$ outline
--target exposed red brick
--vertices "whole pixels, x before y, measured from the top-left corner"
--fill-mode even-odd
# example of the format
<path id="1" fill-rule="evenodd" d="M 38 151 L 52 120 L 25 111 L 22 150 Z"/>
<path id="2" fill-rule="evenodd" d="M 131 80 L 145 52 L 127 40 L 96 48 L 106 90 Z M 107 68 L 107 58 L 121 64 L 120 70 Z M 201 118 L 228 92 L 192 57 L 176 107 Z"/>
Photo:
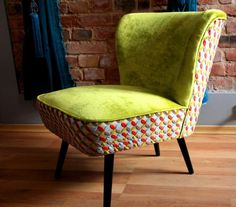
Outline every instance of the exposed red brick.
<path id="1" fill-rule="evenodd" d="M 109 14 L 91 14 L 89 15 L 82 15 L 79 17 L 81 25 L 84 27 L 93 26 L 104 26 L 111 25 L 112 23 L 112 16 Z"/>
<path id="2" fill-rule="evenodd" d="M 89 9 L 88 2 L 87 0 L 78 0 L 76 1 L 68 1 L 68 12 L 74 14 L 84 13 L 88 13 Z"/>
<path id="3" fill-rule="evenodd" d="M 109 53 L 113 53 L 114 55 L 115 51 L 115 40 L 113 39 L 108 39 L 107 41 L 107 45 L 108 51 Z"/>
<path id="4" fill-rule="evenodd" d="M 94 85 L 97 83 L 94 81 L 76 81 L 75 79 L 76 86 L 85 86 Z"/>
<path id="5" fill-rule="evenodd" d="M 22 31 L 24 27 L 23 24 L 23 17 L 18 15 L 16 16 L 10 16 L 8 19 L 9 27 L 12 29 L 22 29 Z"/>
<path id="6" fill-rule="evenodd" d="M 231 4 L 232 2 L 232 0 L 220 0 L 218 1 L 222 4 Z"/>
<path id="7" fill-rule="evenodd" d="M 71 69 L 70 72 L 71 75 L 74 80 L 83 80 L 83 72 L 79 69 Z"/>
<path id="8" fill-rule="evenodd" d="M 118 68 L 116 68 L 112 69 L 106 70 L 106 80 L 110 82 L 111 83 L 119 83 L 120 79 L 119 72 Z"/>
<path id="9" fill-rule="evenodd" d="M 212 90 L 219 91 L 232 91 L 236 89 L 236 85 L 235 78 L 233 77 L 211 77 L 208 86 L 209 84 L 209 86 Z"/>
<path id="10" fill-rule="evenodd" d="M 150 7 L 150 1 L 148 0 L 138 0 L 138 9 L 141 10 L 148 10 Z"/>
<path id="11" fill-rule="evenodd" d="M 63 32 L 63 37 L 64 41 L 69 41 L 70 39 L 70 30 L 66 29 L 64 29 Z"/>
<path id="12" fill-rule="evenodd" d="M 214 62 L 221 62 L 222 61 L 223 53 L 220 49 L 217 49 L 214 59 Z"/>
<path id="13" fill-rule="evenodd" d="M 79 81 L 83 80 L 83 72 L 79 69 L 72 69 L 71 68 L 70 73 L 73 79 L 73 80 L 77 81 L 75 80 Z"/>
<path id="14" fill-rule="evenodd" d="M 104 80 L 105 78 L 105 73 L 104 69 L 92 68 L 87 68 L 85 69 L 84 70 L 84 79 L 87 80 Z"/>
<path id="15" fill-rule="evenodd" d="M 13 51 L 15 62 L 16 70 L 20 71 L 21 69 L 22 71 L 22 67 L 23 53 L 23 44 L 19 43 L 14 43 L 13 46 Z"/>
<path id="16" fill-rule="evenodd" d="M 224 64 L 222 63 L 216 63 L 214 64 L 213 64 L 211 72 L 211 76 L 225 76 L 226 73 L 226 69 Z"/>
<path id="17" fill-rule="evenodd" d="M 226 31 L 228 34 L 235 33 L 236 33 L 236 19 L 234 18 L 230 18 L 227 22 L 226 27 Z"/>
<path id="18" fill-rule="evenodd" d="M 167 4 L 167 0 L 152 0 L 151 2 L 153 7 L 165 5 Z"/>
<path id="19" fill-rule="evenodd" d="M 230 40 L 230 36 L 221 36 L 219 43 L 219 47 L 222 48 L 230 48 L 231 47 Z"/>
<path id="20" fill-rule="evenodd" d="M 61 14 L 65 14 L 68 13 L 68 6 L 66 2 L 62 2 L 61 0 L 60 5 L 60 12 Z"/>
<path id="21" fill-rule="evenodd" d="M 233 4 L 229 5 L 224 5 L 219 8 L 221 9 L 227 13 L 228 15 L 232 16 L 236 16 L 236 5 L 231 5 Z"/>
<path id="22" fill-rule="evenodd" d="M 80 44 L 76 42 L 69 42 L 65 44 L 66 46 L 67 53 L 70 55 L 72 55 L 70 54 L 74 55 L 81 53 L 79 51 Z"/>
<path id="23" fill-rule="evenodd" d="M 99 56 L 97 55 L 81 55 L 78 57 L 79 61 L 79 66 L 81 67 L 96 68 L 99 66 Z"/>
<path id="24" fill-rule="evenodd" d="M 115 59 L 114 55 L 103 55 L 100 60 L 100 67 L 103 68 L 113 68 L 117 65 L 116 62 L 116 57 Z"/>
<path id="25" fill-rule="evenodd" d="M 9 2 L 7 5 L 8 16 L 9 15 L 21 15 L 22 13 L 22 6 L 21 2 Z"/>
<path id="26" fill-rule="evenodd" d="M 201 5 L 214 5 L 218 3 L 218 0 L 198 0 L 198 4 Z"/>
<path id="27" fill-rule="evenodd" d="M 112 21 L 113 25 L 117 25 L 119 22 L 121 18 L 124 14 L 122 13 L 116 13 L 112 15 Z"/>
<path id="28" fill-rule="evenodd" d="M 115 9 L 117 10 L 121 10 L 126 12 L 130 12 L 135 9 L 136 5 L 136 1 L 134 0 L 114 0 Z"/>
<path id="29" fill-rule="evenodd" d="M 231 46 L 229 47 L 234 48 L 236 48 L 236 35 L 232 36 L 230 36 L 230 42 Z"/>
<path id="30" fill-rule="evenodd" d="M 113 38 L 114 40 L 116 28 L 114 27 L 98 27 L 100 28 L 94 28 L 93 31 L 94 36 L 93 34 L 95 40 L 105 40 Z"/>
<path id="31" fill-rule="evenodd" d="M 110 0 L 92 0 L 92 11 L 97 12 L 103 12 L 112 11 L 112 1 Z"/>
<path id="32" fill-rule="evenodd" d="M 69 64 L 71 68 L 75 68 L 78 67 L 78 60 L 77 56 L 67 56 L 66 59 L 67 57 L 68 64 Z"/>
<path id="33" fill-rule="evenodd" d="M 62 16 L 61 17 L 61 22 L 63 27 L 65 28 L 69 28 L 81 26 L 80 25 L 79 19 L 77 15 L 64 15 Z"/>
<path id="34" fill-rule="evenodd" d="M 92 31 L 87 29 L 73 29 L 72 32 L 72 40 L 79 41 L 83 41 L 87 40 L 85 41 L 91 40 L 92 36 Z"/>
<path id="35" fill-rule="evenodd" d="M 106 42 L 96 41 L 98 42 L 93 41 L 95 42 L 70 42 L 66 44 L 66 46 L 68 54 L 102 54 L 107 52 L 107 47 Z"/>
<path id="36" fill-rule="evenodd" d="M 226 51 L 225 50 L 225 54 L 226 60 L 231 61 L 236 61 L 236 49 L 231 49 Z"/>
<path id="37" fill-rule="evenodd" d="M 24 32 L 21 28 L 21 30 L 17 29 L 19 30 L 11 30 L 11 35 L 13 44 L 14 43 L 22 43 L 24 39 Z"/>
<path id="38" fill-rule="evenodd" d="M 12 45 L 13 55 L 15 63 L 15 65 L 16 79 L 17 79 L 20 92 L 23 92 L 23 73 L 22 68 L 23 52 L 23 46 L 22 42 L 18 41 L 14 41 Z M 23 33 L 23 30 L 22 31 Z"/>
<path id="39" fill-rule="evenodd" d="M 115 52 L 115 40 L 114 36 L 116 27 L 121 17 L 128 11 L 133 11 L 138 12 L 142 10 L 161 11 L 166 9 L 167 0 L 60 0 L 60 10 L 63 29 L 63 34 L 68 56 L 67 59 L 72 70 L 71 72 L 77 84 L 82 85 L 100 84 L 101 83 L 111 84 L 119 82 L 119 73 L 117 67 Z M 220 47 L 217 51 L 215 56 L 211 79 L 209 85 L 211 90 L 236 90 L 235 62 L 236 62 L 235 52 L 236 48 L 236 0 L 198 0 L 199 10 L 214 9 L 221 9 L 227 12 L 229 18 L 223 31 L 220 43 Z M 21 81 L 18 85 L 22 85 L 22 54 L 23 24 L 21 0 L 8 0 L 8 10 L 9 22 L 13 45 L 13 51 L 16 67 L 17 78 Z"/>
<path id="40" fill-rule="evenodd" d="M 226 64 L 226 75 L 231 76 L 236 76 L 236 62 L 234 62 Z"/>

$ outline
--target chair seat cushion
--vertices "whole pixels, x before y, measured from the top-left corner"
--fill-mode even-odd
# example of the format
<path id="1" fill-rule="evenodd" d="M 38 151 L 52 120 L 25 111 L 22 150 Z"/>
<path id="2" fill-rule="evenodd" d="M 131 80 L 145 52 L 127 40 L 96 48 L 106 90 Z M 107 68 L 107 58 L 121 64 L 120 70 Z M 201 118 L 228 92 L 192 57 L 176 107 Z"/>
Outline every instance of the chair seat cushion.
<path id="1" fill-rule="evenodd" d="M 95 86 L 91 86 L 75 87 L 53 92 L 45 94 L 38 96 L 38 100 L 46 105 L 59 110 L 68 115 L 75 118 L 83 121 L 96 122 L 102 122 L 118 120 L 154 113 L 158 112 L 174 110 L 181 109 L 185 109 L 186 107 L 180 105 L 166 98 L 160 96 L 156 94 L 152 91 L 147 89 L 133 86 L 115 85 L 97 85 Z"/>

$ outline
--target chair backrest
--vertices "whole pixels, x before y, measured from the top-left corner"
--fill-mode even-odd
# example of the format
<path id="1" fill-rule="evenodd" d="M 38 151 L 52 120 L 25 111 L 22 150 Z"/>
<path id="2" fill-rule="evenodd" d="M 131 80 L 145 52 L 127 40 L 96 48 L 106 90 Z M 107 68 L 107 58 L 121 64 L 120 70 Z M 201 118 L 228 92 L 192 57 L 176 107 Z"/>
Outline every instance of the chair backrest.
<path id="1" fill-rule="evenodd" d="M 199 51 L 202 44 L 204 35 L 208 32 L 209 27 L 216 19 L 226 19 L 226 14 L 219 10 L 210 10 L 203 12 L 182 12 L 160 13 L 136 13 L 125 15 L 121 20 L 116 33 L 116 43 L 117 57 L 120 74 L 121 84 L 139 86 L 151 89 L 157 94 L 173 100 L 181 105 L 189 107 L 193 96 L 195 80 L 196 69 L 198 62 Z M 210 53 L 214 57 L 215 48 Z"/>

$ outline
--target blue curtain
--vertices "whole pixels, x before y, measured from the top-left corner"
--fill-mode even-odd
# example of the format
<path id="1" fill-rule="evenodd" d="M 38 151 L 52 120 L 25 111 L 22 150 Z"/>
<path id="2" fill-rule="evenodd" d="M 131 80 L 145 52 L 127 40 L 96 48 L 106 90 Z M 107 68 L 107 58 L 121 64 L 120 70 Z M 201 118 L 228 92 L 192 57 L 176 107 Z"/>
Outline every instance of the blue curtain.
<path id="1" fill-rule="evenodd" d="M 58 0 L 22 0 L 24 21 L 24 26 L 25 34 L 23 50 L 23 64 L 24 86 L 24 95 L 26 100 L 33 99 L 39 94 L 53 91 L 74 86 L 74 83 L 70 75 L 69 68 L 65 55 L 65 51 L 61 30 L 58 5 Z"/>
<path id="2" fill-rule="evenodd" d="M 197 11 L 197 0 L 169 0 L 168 3 L 168 11 L 193 11 Z"/>

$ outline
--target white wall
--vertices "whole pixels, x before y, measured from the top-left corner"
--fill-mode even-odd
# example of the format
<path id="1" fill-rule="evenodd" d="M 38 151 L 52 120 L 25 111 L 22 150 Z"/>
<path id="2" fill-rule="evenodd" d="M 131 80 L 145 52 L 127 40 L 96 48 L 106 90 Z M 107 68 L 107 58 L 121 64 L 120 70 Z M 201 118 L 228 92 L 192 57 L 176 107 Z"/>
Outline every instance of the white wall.
<path id="1" fill-rule="evenodd" d="M 198 124 L 205 125 L 236 125 L 236 93 L 210 93 L 209 96 L 209 100 L 207 104 L 203 106 L 202 106 L 200 115 L 199 122 Z"/>
<path id="2" fill-rule="evenodd" d="M 23 96 L 18 93 L 16 78 L 15 74 L 13 58 L 12 54 L 10 41 L 8 28 L 5 9 L 4 8 L 4 1 L 0 1 L 0 123 L 36 123 L 40 122 L 39 116 L 34 108 L 33 102 L 29 101 L 24 101 Z"/>

